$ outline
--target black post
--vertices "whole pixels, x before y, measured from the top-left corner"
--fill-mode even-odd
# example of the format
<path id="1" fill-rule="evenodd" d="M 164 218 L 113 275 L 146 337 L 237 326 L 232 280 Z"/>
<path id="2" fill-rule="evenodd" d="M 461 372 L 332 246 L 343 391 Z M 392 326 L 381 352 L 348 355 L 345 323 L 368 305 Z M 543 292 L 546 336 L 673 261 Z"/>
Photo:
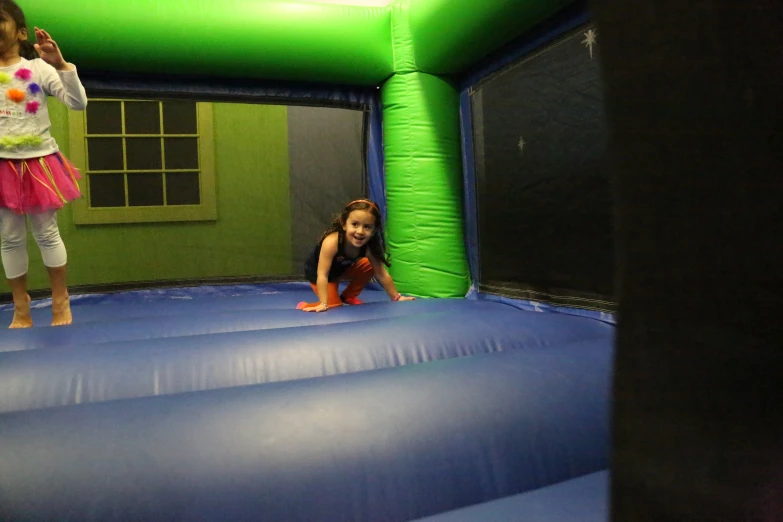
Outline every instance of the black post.
<path id="1" fill-rule="evenodd" d="M 619 522 L 783 521 L 783 160 L 783 2 L 771 0 L 650 0 L 594 0 L 609 121 L 617 207 L 619 329 L 615 384 L 612 520 Z"/>

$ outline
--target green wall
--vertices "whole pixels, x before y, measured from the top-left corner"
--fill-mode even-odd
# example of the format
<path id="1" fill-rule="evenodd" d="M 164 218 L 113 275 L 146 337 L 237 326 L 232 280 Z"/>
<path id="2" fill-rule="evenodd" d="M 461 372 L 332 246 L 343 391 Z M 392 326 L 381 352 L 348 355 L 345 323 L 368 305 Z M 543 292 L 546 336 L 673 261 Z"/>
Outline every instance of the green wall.
<path id="1" fill-rule="evenodd" d="M 289 216 L 287 110 L 285 106 L 215 103 L 214 107 L 215 167 L 218 196 L 218 218 L 216 222 L 124 225 L 74 225 L 69 204 L 59 213 L 59 225 L 69 256 L 69 282 L 71 286 L 145 281 L 257 275 L 286 275 L 292 273 Z M 53 124 L 52 133 L 64 153 L 68 154 L 67 109 L 55 100 L 50 100 L 49 105 Z M 37 246 L 29 236 L 28 249 L 30 256 L 29 284 L 31 289 L 48 288 L 49 285 Z M 8 291 L 7 283 L 3 282 L 3 291 Z"/>

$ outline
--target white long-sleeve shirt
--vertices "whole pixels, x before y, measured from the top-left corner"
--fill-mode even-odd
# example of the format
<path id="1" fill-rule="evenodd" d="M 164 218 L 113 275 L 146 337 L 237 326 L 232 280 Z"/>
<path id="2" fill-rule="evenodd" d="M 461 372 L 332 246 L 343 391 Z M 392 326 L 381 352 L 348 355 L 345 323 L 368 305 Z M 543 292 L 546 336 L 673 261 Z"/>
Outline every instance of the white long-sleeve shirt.
<path id="1" fill-rule="evenodd" d="M 87 105 L 87 96 L 76 70 L 68 71 L 58 71 L 53 67 L 40 59 L 29 60 L 22 58 L 20 62 L 14 65 L 0 68 L 0 145 L 0 158 L 11 159 L 29 159 L 48 155 L 56 152 L 60 149 L 50 133 L 51 125 L 47 105 L 46 95 L 54 96 L 72 110 L 84 110 Z"/>

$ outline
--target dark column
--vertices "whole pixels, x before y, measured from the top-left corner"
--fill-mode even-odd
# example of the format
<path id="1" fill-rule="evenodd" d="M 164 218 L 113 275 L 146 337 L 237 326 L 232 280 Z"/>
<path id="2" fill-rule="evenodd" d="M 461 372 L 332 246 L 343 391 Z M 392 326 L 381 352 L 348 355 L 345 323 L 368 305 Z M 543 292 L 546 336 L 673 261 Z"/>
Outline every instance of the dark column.
<path id="1" fill-rule="evenodd" d="M 623 522 L 783 521 L 783 202 L 783 15 L 780 1 L 683 0 L 658 1 L 594 0 L 612 145 L 611 153 L 617 197 L 619 330 L 614 401 L 613 521 Z"/>

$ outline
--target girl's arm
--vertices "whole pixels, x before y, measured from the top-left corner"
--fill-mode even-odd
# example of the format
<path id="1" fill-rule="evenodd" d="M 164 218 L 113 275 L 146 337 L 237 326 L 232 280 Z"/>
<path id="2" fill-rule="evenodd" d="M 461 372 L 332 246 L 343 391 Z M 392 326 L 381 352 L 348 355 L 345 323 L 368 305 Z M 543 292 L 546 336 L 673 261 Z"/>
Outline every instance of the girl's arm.
<path id="1" fill-rule="evenodd" d="M 388 272 L 385 265 L 379 260 L 374 257 L 368 250 L 367 255 L 369 261 L 374 271 L 375 277 L 382 286 L 393 301 L 402 301 L 415 300 L 415 297 L 402 296 L 398 291 L 391 276 Z"/>
<path id="2" fill-rule="evenodd" d="M 305 308 L 304 311 L 314 311 L 318 312 L 328 310 L 328 277 L 332 263 L 338 249 L 338 236 L 336 232 L 326 237 L 322 242 L 318 265 L 316 287 L 320 304 L 314 307 Z"/>
<path id="3" fill-rule="evenodd" d="M 42 60 L 51 67 L 43 67 L 41 80 L 44 91 L 56 97 L 70 109 L 75 110 L 84 110 L 87 105 L 87 98 L 85 90 L 79 79 L 75 66 L 64 59 L 60 50 L 56 43 L 46 31 L 35 28 L 36 38 L 35 48 Z"/>

